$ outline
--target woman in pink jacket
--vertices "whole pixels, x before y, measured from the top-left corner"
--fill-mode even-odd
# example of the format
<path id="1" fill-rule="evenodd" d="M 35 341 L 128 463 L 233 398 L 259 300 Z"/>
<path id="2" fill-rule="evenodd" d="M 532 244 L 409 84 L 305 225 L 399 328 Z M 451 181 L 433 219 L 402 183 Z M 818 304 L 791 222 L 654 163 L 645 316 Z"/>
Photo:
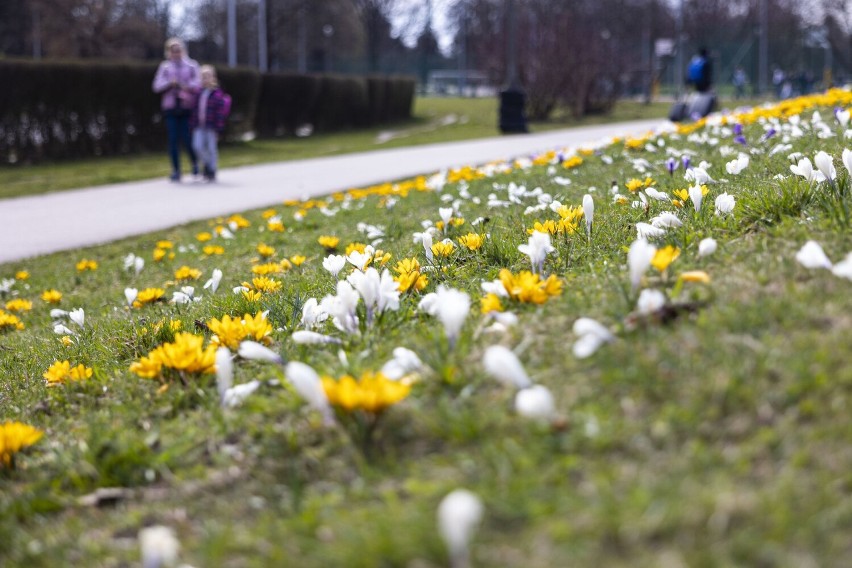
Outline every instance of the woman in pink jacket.
<path id="1" fill-rule="evenodd" d="M 201 86 L 201 82 L 198 64 L 187 56 L 185 47 L 182 41 L 174 37 L 165 42 L 165 52 L 166 58 L 159 66 L 153 81 L 153 91 L 162 95 L 161 105 L 167 128 L 169 154 L 172 166 L 171 181 L 180 181 L 181 173 L 179 151 L 179 144 L 183 144 L 189 155 L 192 165 L 192 175 L 198 177 L 198 165 L 196 155 L 192 147 L 190 124 L 190 116 L 195 107 L 197 94 Z"/>

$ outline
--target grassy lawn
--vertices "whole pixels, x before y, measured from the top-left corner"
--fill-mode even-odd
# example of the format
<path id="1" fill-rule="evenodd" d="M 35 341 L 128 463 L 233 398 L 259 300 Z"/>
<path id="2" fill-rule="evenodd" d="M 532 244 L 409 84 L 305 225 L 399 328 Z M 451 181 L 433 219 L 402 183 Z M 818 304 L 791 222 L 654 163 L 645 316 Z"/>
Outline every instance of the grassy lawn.
<path id="1" fill-rule="evenodd" d="M 89 249 L 0 266 L 4 298 L 26 329 L 0 332 L 0 421 L 18 420 L 43 430 L 44 437 L 5 466 L 0 452 L 0 564 L 7 566 L 122 566 L 138 564 L 140 528 L 165 524 L 181 542 L 181 561 L 194 566 L 447 566 L 449 558 L 436 526 L 437 504 L 452 490 L 464 487 L 480 497 L 485 512 L 469 546 L 473 566 L 844 566 L 852 553 L 852 357 L 852 280 L 827 269 L 808 269 L 795 258 L 808 240 L 816 240 L 836 265 L 852 250 L 850 174 L 839 160 L 846 140 L 831 111 L 852 104 L 850 94 L 837 92 L 739 116 L 748 146 L 737 145 L 730 125 L 696 125 L 675 133 L 580 151 L 581 163 L 545 155 L 536 161 L 452 172 L 448 179 L 424 179 L 193 224 Z M 236 356 L 233 384 L 262 383 L 239 406 L 221 408 L 214 374 L 162 368 L 146 379 L 129 368 L 186 330 L 208 346 L 224 317 L 256 316 L 267 323 L 268 347 L 287 362 L 302 361 L 329 378 L 329 395 L 342 378 L 380 370 L 399 346 L 414 351 L 424 365 L 408 374 L 410 393 L 378 415 L 335 406 L 337 426 L 328 426 L 292 385 L 295 368 Z M 322 267 L 329 252 L 317 241 L 323 235 L 340 237 L 338 249 L 380 238 L 372 265 L 396 275 L 399 261 L 416 258 L 428 282 L 422 291 L 409 290 L 370 319 L 361 293 L 354 326 L 346 332 L 328 320 L 314 328 L 335 343 L 297 344 L 305 304 L 337 293 L 344 312 L 338 281 L 358 271 L 350 264 L 336 277 Z M 542 270 L 553 277 L 548 291 L 516 281 L 497 302 L 518 321 L 497 323 L 482 311 L 483 283 L 530 269 L 530 260 L 518 247 L 528 243 L 531 228 L 562 221 Z M 516 388 L 496 381 L 483 356 L 495 344 L 513 350 L 531 380 L 552 392 L 556 411 L 536 421 L 515 406 Z M 666 212 L 682 223 L 648 239 L 658 252 L 632 281 L 627 252 L 636 242 L 638 226 Z M 820 149 L 831 155 L 838 174 L 833 183 L 807 181 L 789 170 L 793 151 L 812 159 Z M 470 309 L 441 294 L 432 306 L 449 306 L 446 321 L 465 316 L 456 342 L 420 300 L 444 286 L 469 295 Z M 665 160 L 685 156 L 713 177 L 698 208 L 699 184 L 687 200 L 675 193 L 690 187 L 681 165 L 670 175 Z M 155 302 L 128 308 L 124 289 L 160 287 L 166 301 L 187 284 L 201 300 L 189 303 Z M 48 387 L 44 375 L 57 361 L 92 369 L 92 377 Z M 592 353 L 574 354 L 591 342 L 574 323 L 592 317 L 613 335 Z M 434 243 L 450 238 L 453 250 L 431 249 L 433 262 L 413 236 L 440 222 L 450 207 L 453 221 L 434 231 Z M 282 272 L 269 275 L 281 288 L 254 296 L 231 290 L 243 283 L 259 289 L 258 267 L 275 263 Z M 54 333 L 50 308 L 85 309 L 84 325 L 61 319 L 71 332 Z M 594 201 L 593 226 L 589 237 L 580 207 L 588 193 Z M 731 213 L 716 213 L 716 199 L 726 193 L 736 200 Z M 225 274 L 216 293 L 201 287 L 218 267 Z M 123 488 L 118 500 L 87 498 L 102 488 Z M 726 166 L 744 150 L 751 160 L 738 174 Z M 123 266 L 131 252 L 146 261 L 138 275 Z M 647 180 L 666 200 L 639 201 Z M 710 237 L 718 243 L 714 254 L 699 255 L 699 243 Z M 482 236 L 482 246 L 471 250 L 461 242 L 470 232 Z M 55 306 L 40 298 L 50 288 L 63 293 Z M 193 280 L 177 277 L 183 265 L 201 271 Z M 296 255 L 307 257 L 300 266 L 285 266 Z M 197 353 L 188 347 L 173 362 Z M 609 193 L 614 179 L 622 200 Z M 762 140 L 770 125 L 779 133 Z M 554 199 L 571 208 L 548 207 Z M 811 120 L 817 107 L 824 122 Z"/>
<path id="2" fill-rule="evenodd" d="M 378 149 L 497 136 L 497 100 L 493 98 L 483 99 L 417 97 L 411 121 L 379 129 L 316 135 L 309 137 L 231 143 L 221 146 L 221 167 L 231 167 L 270 162 L 302 159 Z M 0 198 L 31 195 L 69 189 L 168 176 L 170 169 L 165 154 L 103 158 L 15 167 L 0 167 Z M 590 117 L 577 121 L 568 118 L 530 125 L 533 132 L 606 122 L 661 117 L 666 116 L 668 104 L 647 105 L 626 101 L 619 104 L 611 115 Z"/>

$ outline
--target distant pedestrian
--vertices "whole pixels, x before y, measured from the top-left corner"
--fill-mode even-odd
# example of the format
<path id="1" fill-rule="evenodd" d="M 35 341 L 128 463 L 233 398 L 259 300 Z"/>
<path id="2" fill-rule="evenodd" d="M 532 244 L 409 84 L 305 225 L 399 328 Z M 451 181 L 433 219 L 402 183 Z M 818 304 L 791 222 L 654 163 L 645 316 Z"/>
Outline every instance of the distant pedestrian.
<path id="1" fill-rule="evenodd" d="M 705 48 L 701 48 L 698 53 L 690 61 L 687 72 L 687 82 L 693 85 L 699 93 L 706 93 L 710 91 L 712 87 L 712 78 L 713 73 L 712 64 L 708 52 Z"/>
<path id="2" fill-rule="evenodd" d="M 783 70 L 775 66 L 772 76 L 772 80 L 773 86 L 775 90 L 776 98 L 780 99 L 784 97 L 782 97 L 782 91 L 786 78 L 786 76 Z"/>
<path id="3" fill-rule="evenodd" d="M 739 99 L 744 98 L 746 86 L 748 82 L 748 78 L 744 70 L 741 66 L 737 66 L 733 74 L 732 81 L 735 91 L 735 98 Z"/>
<path id="4" fill-rule="evenodd" d="M 203 65 L 200 69 L 202 88 L 198 98 L 198 103 L 191 117 L 191 125 L 193 129 L 193 147 L 202 164 L 204 180 L 215 181 L 216 177 L 218 158 L 218 138 L 224 129 L 231 105 L 231 98 L 219 86 L 215 68 L 209 65 Z"/>
<path id="5" fill-rule="evenodd" d="M 171 180 L 177 182 L 181 179 L 179 145 L 183 144 L 189 154 L 193 176 L 198 176 L 198 168 L 197 159 L 192 147 L 189 121 L 191 112 L 195 108 L 197 93 L 201 85 L 198 63 L 188 57 L 184 43 L 175 37 L 165 42 L 165 60 L 159 65 L 153 81 L 153 91 L 162 95 L 161 105 L 168 133 L 168 149 L 172 167 Z"/>

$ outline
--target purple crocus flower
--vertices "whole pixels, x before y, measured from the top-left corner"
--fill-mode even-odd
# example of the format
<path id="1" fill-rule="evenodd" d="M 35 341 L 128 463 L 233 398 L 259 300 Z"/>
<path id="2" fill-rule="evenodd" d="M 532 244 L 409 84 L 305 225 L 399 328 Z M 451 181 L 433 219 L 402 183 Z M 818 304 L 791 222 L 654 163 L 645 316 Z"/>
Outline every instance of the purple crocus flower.
<path id="1" fill-rule="evenodd" d="M 690 160 L 689 156 L 682 156 L 682 161 L 684 169 L 689 169 L 691 161 Z"/>
<path id="2" fill-rule="evenodd" d="M 666 166 L 671 176 L 674 172 L 677 169 L 679 164 L 677 160 L 671 157 L 666 160 Z"/>
<path id="3" fill-rule="evenodd" d="M 733 126 L 733 132 L 735 136 L 742 136 L 743 132 L 743 128 L 742 124 L 738 123 Z"/>
<path id="4" fill-rule="evenodd" d="M 771 127 L 770 127 L 761 138 L 762 143 L 763 142 L 773 137 L 777 132 L 775 128 Z"/>
<path id="5" fill-rule="evenodd" d="M 747 141 L 745 137 L 741 134 L 734 136 L 734 142 L 738 143 L 744 146 L 748 146 Z"/>

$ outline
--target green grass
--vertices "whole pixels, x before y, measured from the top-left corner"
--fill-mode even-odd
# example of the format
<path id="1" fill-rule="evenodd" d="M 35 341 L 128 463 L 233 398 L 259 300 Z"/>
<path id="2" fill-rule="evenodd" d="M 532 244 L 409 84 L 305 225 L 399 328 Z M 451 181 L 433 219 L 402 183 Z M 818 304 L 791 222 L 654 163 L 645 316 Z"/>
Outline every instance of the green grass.
<path id="1" fill-rule="evenodd" d="M 220 150 L 220 165 L 225 168 L 270 162 L 302 159 L 387 148 L 473 139 L 497 135 L 497 98 L 480 99 L 438 98 L 417 97 L 412 120 L 405 123 L 390 125 L 385 128 L 316 135 L 310 137 L 267 140 L 223 144 Z M 168 176 L 171 171 L 165 154 L 148 154 L 18 166 L 0 167 L 0 198 L 6 198 L 39 194 L 70 189 Z M 643 105 L 631 102 L 621 102 L 611 115 L 590 117 L 577 121 L 566 118 L 530 125 L 533 132 L 566 127 L 644 118 L 665 117 L 667 110 L 666 104 Z M 390 133 L 381 140 L 378 136 Z M 185 153 L 182 159 L 186 167 Z"/>
<path id="2" fill-rule="evenodd" d="M 852 452 L 849 445 L 852 368 L 848 347 L 852 323 L 852 282 L 798 265 L 793 256 L 809 238 L 819 241 L 835 262 L 852 250 L 852 232 L 840 212 L 852 201 L 843 167 L 833 201 L 799 179 L 774 180 L 774 174 L 789 174 L 787 155 L 758 152 L 742 175 L 727 175 L 719 147 L 735 147 L 727 132 L 709 129 L 719 145 L 666 136 L 664 148 L 692 149 L 716 180 L 698 214 L 688 205 L 677 212 L 685 225 L 654 242 L 679 246 L 681 254 L 664 274 L 649 269 L 642 286 L 665 292 L 677 317 L 664 325 L 654 318 L 637 318 L 626 267 L 626 247 L 636 238 L 635 224 L 673 206 L 653 201 L 649 211 L 612 203 L 609 182 L 651 175 L 662 192 L 683 188 L 682 169 L 670 177 L 663 164 L 666 153 L 605 148 L 573 170 L 542 165 L 445 186 L 442 192 L 413 192 L 386 210 L 384 197 L 355 200 L 331 218 L 310 209 L 301 223 L 292 219 L 293 208 L 279 207 L 287 232 L 268 232 L 260 210 L 244 213 L 252 226 L 236 231 L 233 240 L 215 239 L 227 253 L 205 258 L 194 236 L 223 221 L 201 222 L 107 245 L 0 266 L 0 279 L 26 268 L 32 275 L 12 289 L 35 306 L 21 316 L 27 329 L 0 334 L 0 420 L 17 419 L 46 430 L 45 438 L 18 458 L 15 471 L 0 470 L 0 564 L 12 566 L 112 566 L 138 563 L 138 529 L 158 523 L 174 528 L 182 543 L 181 560 L 195 566 L 443 566 L 448 560 L 435 527 L 435 509 L 446 492 L 461 486 L 477 493 L 485 505 L 485 518 L 471 545 L 474 566 L 843 566 L 849 556 L 852 524 Z M 327 429 L 288 387 L 265 384 L 238 409 L 220 410 L 213 377 L 191 378 L 158 394 L 158 384 L 131 374 L 127 367 L 173 334 L 156 323 L 179 318 L 187 330 L 209 335 L 193 322 L 268 310 L 276 352 L 333 376 L 379 369 L 397 345 L 413 349 L 429 366 L 406 400 L 386 412 L 368 458 L 341 428 Z M 448 231 L 452 239 L 473 230 L 491 235 L 481 252 L 457 250 L 441 270 L 429 273 L 428 293 L 442 283 L 468 292 L 474 302 L 455 351 L 449 353 L 440 323 L 417 309 L 418 297 L 403 296 L 400 307 L 357 336 L 346 336 L 328 324 L 323 331 L 344 341 L 342 346 L 299 346 L 290 341 L 304 299 L 334 293 L 334 279 L 320 267 L 325 253 L 315 240 L 324 233 L 364 243 L 358 222 L 382 223 L 392 261 L 424 254 L 411 237 L 425 218 L 437 222 L 444 195 L 459 200 L 466 224 Z M 555 251 L 544 266 L 564 282 L 563 293 L 540 306 L 502 300 L 521 320 L 506 333 L 492 332 L 477 308 L 481 281 L 495 279 L 500 268 L 525 269 L 529 262 L 517 249 L 534 221 L 557 218 L 550 210 L 524 215 L 534 197 L 507 208 L 487 208 L 489 193 L 505 199 L 508 182 L 542 190 L 573 206 L 594 186 L 595 222 L 591 240 L 582 233 L 554 238 Z M 532 380 L 552 390 L 560 416 L 552 425 L 526 421 L 512 411 L 513 393 L 486 375 L 481 362 L 484 350 L 495 343 L 515 349 Z M 260 242 L 276 247 L 278 259 L 304 253 L 307 263 L 280 276 L 282 290 L 251 303 L 230 290 L 247 279 Z M 174 271 L 183 264 L 200 269 L 199 303 L 124 309 L 124 287 L 162 286 L 175 292 Z M 61 346 L 40 293 L 49 287 L 64 292 L 61 308 L 85 307 L 86 327 L 71 346 Z M 574 358 L 572 324 L 580 316 L 594 317 L 618 336 L 589 359 Z M 94 368 L 93 379 L 48 389 L 41 376 L 52 362 L 65 359 Z M 235 381 L 285 380 L 275 365 L 237 360 Z M 99 487 L 128 487 L 129 497 L 113 506 L 85 507 L 78 499 Z M 809 132 L 792 143 L 807 156 L 822 148 L 839 159 L 843 138 L 820 139 Z M 713 215 L 713 199 L 724 190 L 738 199 L 733 218 Z M 150 257 L 158 239 L 172 239 L 176 258 L 155 262 Z M 678 273 L 699 269 L 711 275 L 711 284 L 676 284 Z M 138 277 L 122 269 L 123 257 L 132 251 L 148 262 Z M 705 259 L 697 256 L 698 240 L 711 236 L 719 241 L 719 251 Z M 217 266 L 226 276 L 215 296 L 200 286 Z M 73 264 L 83 257 L 99 261 L 97 271 L 78 273 Z M 651 171 L 636 172 L 635 158 L 649 160 Z M 754 124 L 746 129 L 753 144 L 763 130 Z M 567 187 L 553 182 L 556 175 L 573 179 Z M 692 312 L 674 308 L 687 303 L 698 307 Z"/>

